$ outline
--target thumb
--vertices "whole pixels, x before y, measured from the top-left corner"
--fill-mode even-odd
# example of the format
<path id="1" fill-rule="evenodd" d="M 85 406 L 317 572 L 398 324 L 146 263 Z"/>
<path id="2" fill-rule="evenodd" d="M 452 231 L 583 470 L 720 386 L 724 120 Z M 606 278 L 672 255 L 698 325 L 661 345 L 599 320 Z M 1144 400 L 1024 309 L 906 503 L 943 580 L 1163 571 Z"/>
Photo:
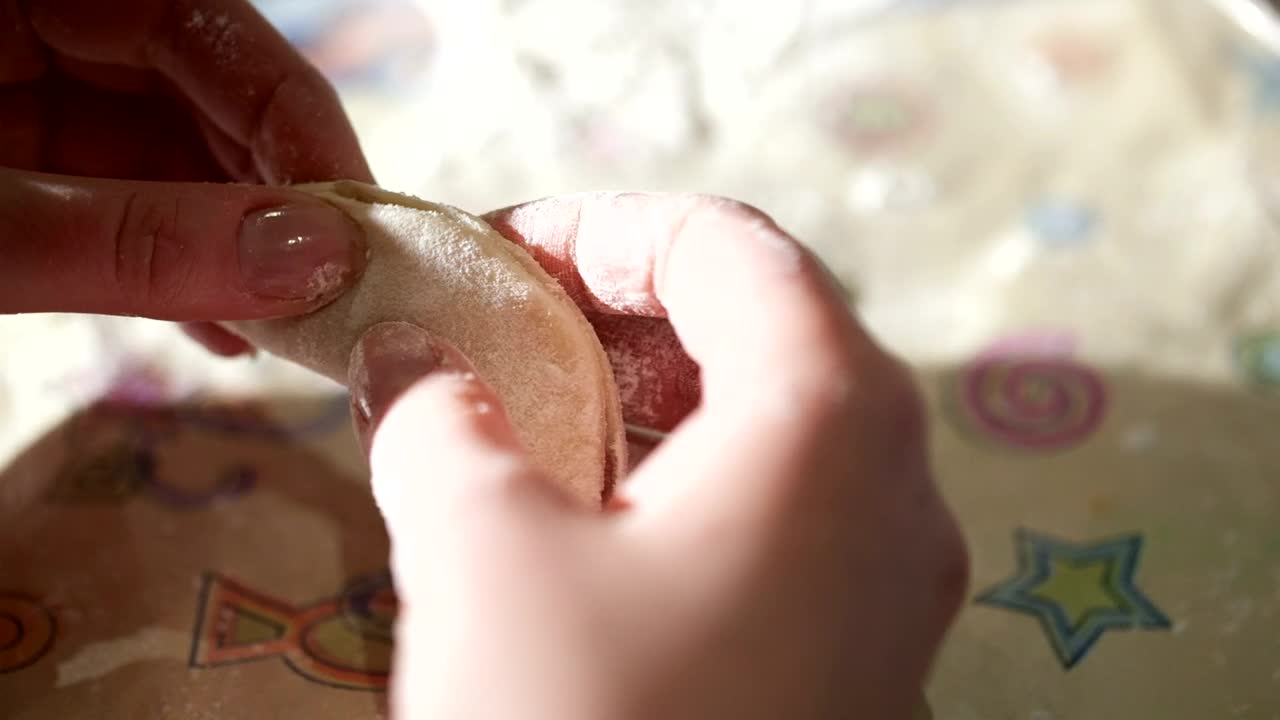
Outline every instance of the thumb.
<path id="1" fill-rule="evenodd" d="M 535 471 L 496 394 L 479 377 L 461 352 L 430 337 L 424 330 L 406 323 L 390 322 L 375 325 L 361 337 L 351 355 L 349 383 L 357 429 L 370 453 L 373 494 L 384 516 L 393 545 L 392 567 L 398 581 L 410 596 L 417 587 L 430 592 L 430 583 L 414 581 L 415 575 L 426 572 L 432 557 L 474 556 L 480 547 L 513 539 L 505 533 L 540 515 L 530 510 L 561 511 L 565 503 Z"/>
<path id="2" fill-rule="evenodd" d="M 362 230 L 341 211 L 312 196 L 290 190 L 260 186 L 122 181 L 69 177 L 0 169 L 0 312 L 74 312 L 141 316 L 167 320 L 247 320 L 298 314 L 317 308 L 336 297 L 363 270 L 365 253 Z"/>

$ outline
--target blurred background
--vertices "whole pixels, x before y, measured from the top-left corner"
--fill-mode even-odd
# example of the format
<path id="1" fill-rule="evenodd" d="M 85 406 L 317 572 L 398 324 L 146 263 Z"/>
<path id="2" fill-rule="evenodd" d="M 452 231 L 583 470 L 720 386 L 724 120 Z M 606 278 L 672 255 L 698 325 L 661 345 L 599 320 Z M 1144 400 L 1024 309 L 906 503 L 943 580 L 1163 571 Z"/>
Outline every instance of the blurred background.
<path id="1" fill-rule="evenodd" d="M 1280 718 L 1280 451 L 1273 438 L 1280 406 L 1280 245 L 1274 224 L 1280 199 L 1280 28 L 1265 3 L 1248 0 L 789 0 L 259 0 L 258 6 L 338 87 L 381 185 L 478 212 L 547 195 L 601 189 L 709 192 L 743 199 L 770 213 L 832 266 L 875 334 L 917 366 L 933 412 L 935 466 L 973 546 L 972 595 L 926 694 L 939 719 Z M 5 371 L 0 378 L 0 454 L 28 473 L 66 466 L 74 451 L 36 462 L 29 449 L 67 432 L 66 419 L 106 395 L 143 407 L 229 402 L 279 429 L 321 416 L 336 389 L 274 360 L 209 359 L 167 325 L 133 320 L 36 316 L 0 319 Z M 344 478 L 361 475 L 349 439 L 337 428 L 296 434 L 268 466 L 289 474 L 286 456 L 302 447 Z M 204 550 L 203 567 L 235 573 L 230 540 Z M 339 515 L 309 507 L 340 528 Z"/>
<path id="2" fill-rule="evenodd" d="M 1280 68 L 1247 28 L 1268 39 L 1260 4 L 1195 0 L 843 0 L 839 2 L 625 1 L 585 4 L 569 0 L 446 2 L 398 0 L 260 0 L 260 6 L 340 88 L 382 185 L 480 211 L 551 194 L 602 188 L 713 192 L 754 202 L 819 251 L 857 295 L 866 320 L 898 349 L 917 359 L 955 361 L 1007 328 L 1066 319 L 1098 327 L 1097 351 L 1116 363 L 1154 355 L 1169 372 L 1231 375 L 1231 337 L 1271 325 L 1280 278 L 1261 192 L 1269 126 L 1280 105 Z"/>

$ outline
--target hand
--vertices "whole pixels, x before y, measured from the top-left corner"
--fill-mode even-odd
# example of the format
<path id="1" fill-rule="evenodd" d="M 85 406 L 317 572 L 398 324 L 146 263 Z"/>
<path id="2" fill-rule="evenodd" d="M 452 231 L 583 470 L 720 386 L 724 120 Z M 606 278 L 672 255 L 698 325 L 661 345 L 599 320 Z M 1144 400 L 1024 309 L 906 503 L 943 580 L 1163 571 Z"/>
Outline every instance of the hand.
<path id="1" fill-rule="evenodd" d="M 578 511 L 532 469 L 495 397 L 457 351 L 409 324 L 382 324 L 370 330 L 354 351 L 351 386 L 373 408 L 362 429 L 370 439 L 373 487 L 393 541 L 392 566 L 401 600 L 392 706 L 400 718 L 783 718 L 910 718 L 932 659 L 964 593 L 968 572 L 962 540 L 933 483 L 927 461 L 923 410 L 908 371 L 880 350 L 857 324 L 819 263 L 766 217 L 744 206 L 707 198 L 628 195 L 550 199 L 498 213 L 490 221 L 531 248 L 589 312 L 665 316 L 702 369 L 701 403 L 621 487 L 610 513 Z"/>
<path id="2" fill-rule="evenodd" d="M 339 213 L 299 192 L 261 187 L 194 184 L 235 182 L 281 184 L 338 178 L 372 179 L 333 90 L 247 2 L 236 0 L 0 0 L 0 258 L 0 312 L 65 311 L 142 315 L 171 320 L 228 320 L 302 313 L 326 303 L 363 269 L 364 252 L 356 226 Z M 196 332 L 217 350 L 244 351 L 245 343 L 206 324 Z"/>

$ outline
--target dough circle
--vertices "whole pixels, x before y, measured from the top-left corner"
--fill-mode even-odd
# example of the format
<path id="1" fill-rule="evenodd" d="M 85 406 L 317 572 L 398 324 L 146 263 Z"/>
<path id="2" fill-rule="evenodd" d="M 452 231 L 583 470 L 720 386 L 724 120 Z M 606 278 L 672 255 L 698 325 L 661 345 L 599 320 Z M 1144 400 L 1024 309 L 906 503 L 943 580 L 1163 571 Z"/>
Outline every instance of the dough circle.
<path id="1" fill-rule="evenodd" d="M 626 439 L 616 386 L 607 356 L 590 324 L 560 285 L 524 249 L 507 240 L 480 219 L 460 210 L 350 181 L 296 186 L 299 190 L 317 195 L 346 212 L 365 229 L 369 251 L 365 273 L 355 286 L 337 300 L 312 314 L 295 318 L 229 323 L 228 327 L 262 349 L 345 384 L 350 354 L 359 337 L 371 326 L 386 321 L 410 322 L 460 349 L 502 399 L 517 432 L 539 470 L 574 498 L 596 506 L 626 466 Z M 430 458 L 424 458 L 424 474 L 430 474 Z"/>

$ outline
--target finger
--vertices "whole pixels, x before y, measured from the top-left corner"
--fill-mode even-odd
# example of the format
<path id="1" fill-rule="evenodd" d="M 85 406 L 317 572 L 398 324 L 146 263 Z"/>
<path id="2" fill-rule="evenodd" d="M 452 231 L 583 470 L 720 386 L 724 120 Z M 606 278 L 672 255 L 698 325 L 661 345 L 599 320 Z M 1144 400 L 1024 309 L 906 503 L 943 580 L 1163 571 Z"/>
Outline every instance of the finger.
<path id="1" fill-rule="evenodd" d="M 576 231 L 576 216 L 569 213 L 571 206 L 543 201 L 499 210 L 485 216 L 485 220 L 508 239 L 526 249 L 566 290 L 588 317 L 608 356 L 616 379 L 625 421 L 638 430 L 669 432 L 697 406 L 700 393 L 699 368 L 686 352 L 666 319 L 620 314 L 595 302 L 577 271 L 573 241 Z"/>
<path id="2" fill-rule="evenodd" d="M 259 184 L 264 181 L 249 150 L 219 129 L 198 110 L 174 95 L 169 84 L 152 70 L 80 62 L 59 57 L 58 70 L 34 82 L 0 85 L 0 166 L 68 174 L 141 179 L 222 179 Z"/>
<path id="3" fill-rule="evenodd" d="M 168 84 L 154 70 L 120 65 L 87 62 L 56 54 L 53 62 L 59 74 L 93 86 L 105 91 L 135 95 L 154 95 L 168 90 Z"/>
<path id="4" fill-rule="evenodd" d="M 669 317 L 681 342 L 702 370 L 702 404 L 694 417 L 648 460 L 624 492 L 635 497 L 644 492 L 660 495 L 698 493 L 700 500 L 720 506 L 727 489 L 761 507 L 795 475 L 796 461 L 814 454 L 815 442 L 847 442 L 850 408 L 865 403 L 893 365 L 859 328 L 820 263 L 762 213 L 740 204 L 703 196 L 595 194 L 545 200 L 505 211 L 501 216 L 538 250 L 538 259 L 588 306 L 602 312 Z"/>
<path id="5" fill-rule="evenodd" d="M 0 44 L 0 85 L 22 83 L 39 78 L 47 69 L 47 61 L 45 49 L 32 29 L 19 4 L 21 0 L 0 0 L 0 26 L 4 33 L 4 42 Z"/>
<path id="6" fill-rule="evenodd" d="M 961 541 L 931 479 L 925 451 L 923 411 L 908 372 L 873 343 L 848 310 L 841 291 L 816 259 L 759 211 L 730 201 L 701 197 L 627 195 L 578 197 L 556 202 L 562 207 L 542 212 L 576 220 L 567 236 L 571 262 L 590 300 L 603 310 L 668 316 L 683 343 L 702 370 L 702 405 L 649 457 L 619 493 L 631 507 L 612 516 L 633 535 L 646 538 L 662 556 L 678 557 L 713 552 L 715 561 L 680 575 L 682 585 L 695 594 L 756 587 L 763 565 L 787 568 L 780 580 L 826 617 L 859 616 L 851 607 L 886 612 L 902 620 L 867 630 L 863 646 L 885 650 L 878 656 L 913 691 L 964 590 L 966 571 Z M 901 588 L 915 588 L 904 601 Z M 850 575 L 869 582 L 848 582 Z"/>
<path id="7" fill-rule="evenodd" d="M 213 146 L 203 137 L 190 112 L 174 99 L 161 95 L 126 95 L 107 91 L 78 79 L 52 75 L 36 82 L 0 87 L 0 166 L 70 175 L 156 180 L 221 180 L 235 177 L 218 165 L 211 153 Z"/>
<path id="8" fill-rule="evenodd" d="M 654 253 L 653 292 L 671 315 L 675 328 L 703 369 L 703 404 L 688 424 L 651 457 L 632 485 L 638 497 L 651 492 L 656 508 L 686 505 L 709 508 L 765 535 L 762 523 L 789 524 L 797 517 L 846 519 L 855 506 L 872 516 L 897 508 L 929 483 L 927 472 L 916 472 L 897 488 L 859 480 L 902 476 L 896 463 L 923 461 L 923 417 L 910 375 L 871 340 L 847 309 L 842 293 L 817 259 L 763 215 L 742 205 L 706 202 L 685 214 L 672 241 Z M 587 244 L 597 263 L 618 262 L 616 249 Z M 671 480 L 682 475 L 696 479 L 682 485 Z"/>
<path id="9" fill-rule="evenodd" d="M 435 342 L 425 330 L 409 323 L 399 322 L 384 322 L 373 326 L 360 337 L 353 349 L 348 364 L 348 378 L 352 415 L 358 438 L 367 455 L 371 447 L 374 434 L 386 413 L 399 397 L 418 381 L 435 371 L 447 372 L 451 369 L 458 373 L 470 371 L 469 362 L 456 351 Z M 446 352 L 451 362 L 445 365 Z"/>
<path id="10" fill-rule="evenodd" d="M 29 133 L 38 148 L 41 172 L 110 178 L 180 181 L 185 180 L 225 180 L 227 176 L 213 159 L 189 112 L 173 99 L 156 95 L 126 95 L 107 91 L 79 80 L 62 77 L 49 77 L 40 83 L 41 112 L 35 116 L 28 114 L 24 122 L 35 123 Z M 24 120 L 19 115 L 26 93 L 0 89 L 0 120 Z"/>
<path id="11" fill-rule="evenodd" d="M 106 4 L 95 0 L 48 0 L 27 5 L 29 24 L 44 43 L 60 53 L 85 62 L 154 69 L 171 81 L 223 132 L 250 150 L 265 178 L 281 184 L 340 178 L 372 180 L 355 135 L 332 88 L 249 3 L 242 0 L 135 0 Z"/>
<path id="12" fill-rule="evenodd" d="M 209 151 L 223 171 L 234 182 L 257 184 L 264 184 L 266 180 L 258 168 L 255 160 L 248 149 L 243 147 L 206 118 L 197 116 L 196 120 L 201 134 Z"/>
<path id="13" fill-rule="evenodd" d="M 249 186 L 112 181 L 0 170 L 0 257 L 5 258 L 0 286 L 0 312 L 80 312 L 139 316 L 182 321 L 256 319 L 303 313 L 334 299 L 364 268 L 364 242 L 360 230 L 346 215 L 314 197 L 289 190 Z"/>
<path id="14" fill-rule="evenodd" d="M 254 354 L 254 349 L 252 345 L 242 338 L 213 323 L 182 323 L 181 328 L 186 335 L 213 354 L 225 357 L 235 357 Z"/>
<path id="15" fill-rule="evenodd" d="M 44 141 L 44 94 L 36 82 L 8 86 L 0 85 L 0 167 L 31 170 L 40 170 L 43 162 L 42 152 Z"/>
<path id="16" fill-rule="evenodd" d="M 596 314 L 588 317 L 610 361 L 619 394 L 625 422 L 640 431 L 670 432 L 697 407 L 700 395 L 699 367 L 688 356 L 671 326 L 665 319 Z"/>
<path id="17" fill-rule="evenodd" d="M 534 471 L 498 398 L 457 350 L 430 338 L 424 330 L 405 323 L 383 323 L 367 331 L 352 352 L 349 380 L 357 426 L 370 452 L 373 491 L 394 543 L 393 565 L 399 579 L 412 588 L 425 586 L 413 581 L 428 555 L 444 551 L 442 544 L 479 541 L 478 534 L 516 526 L 530 510 L 559 511 L 559 502 Z"/>

